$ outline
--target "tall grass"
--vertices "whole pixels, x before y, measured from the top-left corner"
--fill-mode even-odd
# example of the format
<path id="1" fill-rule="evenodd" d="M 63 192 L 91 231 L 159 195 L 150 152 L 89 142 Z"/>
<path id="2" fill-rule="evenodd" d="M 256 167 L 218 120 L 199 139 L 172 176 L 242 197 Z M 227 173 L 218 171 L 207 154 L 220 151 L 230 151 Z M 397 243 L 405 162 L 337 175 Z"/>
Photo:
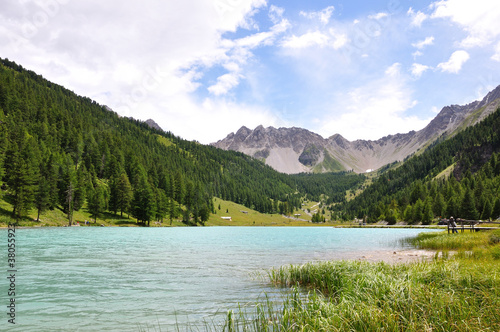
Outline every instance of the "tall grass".
<path id="1" fill-rule="evenodd" d="M 429 233 L 421 233 L 414 238 L 406 239 L 408 243 L 418 248 L 433 250 L 471 250 L 475 248 L 484 247 L 489 244 L 489 233 L 485 234 L 484 232 L 478 232 L 472 233 L 468 232 L 455 234 L 440 233 L 427 232 Z"/>
<path id="2" fill-rule="evenodd" d="M 443 255 L 433 260 L 402 264 L 372 263 L 356 261 L 342 261 L 311 263 L 300 266 L 289 266 L 273 269 L 269 273 L 270 281 L 279 287 L 291 287 L 292 291 L 279 308 L 268 302 L 258 307 L 252 319 L 252 326 L 246 325 L 245 329 L 238 329 L 238 324 L 233 324 L 230 330 L 259 331 L 500 331 L 500 231 L 489 233 L 420 235 L 413 241 L 418 247 L 444 251 L 455 250 L 460 253 L 452 256 Z"/>

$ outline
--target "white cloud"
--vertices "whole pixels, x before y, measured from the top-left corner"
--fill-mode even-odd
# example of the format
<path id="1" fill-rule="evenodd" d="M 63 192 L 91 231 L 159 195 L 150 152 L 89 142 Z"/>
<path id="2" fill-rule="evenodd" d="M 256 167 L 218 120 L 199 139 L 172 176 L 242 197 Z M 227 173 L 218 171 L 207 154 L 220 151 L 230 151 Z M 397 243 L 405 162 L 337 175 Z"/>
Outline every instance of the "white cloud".
<path id="1" fill-rule="evenodd" d="M 389 77 L 393 78 L 399 76 L 401 72 L 401 64 L 399 63 L 394 63 L 394 64 L 390 66 L 385 70 L 385 74 Z"/>
<path id="2" fill-rule="evenodd" d="M 426 20 L 428 19 L 428 15 L 420 11 L 415 12 L 413 9 L 413 8 L 410 7 L 407 13 L 411 18 L 412 19 L 411 24 L 412 26 L 421 27 L 422 23 Z"/>
<path id="3" fill-rule="evenodd" d="M 279 23 L 282 20 L 284 12 L 284 8 L 278 7 L 274 5 L 271 5 L 269 9 L 269 14 L 268 14 L 272 22 L 275 24 Z"/>
<path id="4" fill-rule="evenodd" d="M 412 97 L 411 89 L 407 85 L 405 76 L 401 72 L 401 64 L 395 63 L 386 69 L 384 76 L 366 84 L 353 89 L 338 96 L 334 103 L 336 109 L 331 111 L 338 114 L 338 110 L 344 110 L 343 114 L 324 119 L 323 124 L 317 131 L 326 137 L 334 133 L 338 133 L 350 140 L 361 139 L 375 140 L 390 134 L 403 133 L 423 128 L 431 119 L 420 119 L 414 116 L 408 116 L 404 113 L 418 104 Z"/>
<path id="5" fill-rule="evenodd" d="M 300 15 L 310 19 L 318 19 L 321 23 L 326 24 L 328 24 L 335 8 L 333 7 L 335 6 L 330 6 L 320 11 L 314 12 L 306 12 L 302 11 L 301 10 Z"/>
<path id="6" fill-rule="evenodd" d="M 420 51 L 418 50 L 413 53 L 412 54 L 413 58 L 416 59 L 418 57 L 423 55 L 424 54 Z"/>
<path id="7" fill-rule="evenodd" d="M 293 35 L 283 41 L 282 46 L 287 48 L 298 49 L 305 48 L 313 46 L 317 46 L 324 47 L 328 45 L 330 38 L 326 35 L 319 31 L 315 31 L 313 32 L 309 32 L 302 35 L 298 36 Z"/>
<path id="8" fill-rule="evenodd" d="M 500 42 L 498 42 L 495 48 L 495 54 L 490 58 L 496 61 L 500 62 Z"/>
<path id="9" fill-rule="evenodd" d="M 383 18 L 388 17 L 388 13 L 383 12 L 379 12 L 379 13 L 373 15 L 369 15 L 368 18 L 370 19 L 379 20 Z"/>
<path id="10" fill-rule="evenodd" d="M 347 35 L 332 28 L 327 31 L 322 32 L 317 30 L 316 31 L 308 32 L 304 34 L 299 36 L 293 35 L 284 39 L 281 43 L 281 47 L 292 49 L 303 49 L 311 47 L 328 47 L 337 50 L 345 46 L 349 41 L 349 39 Z"/>
<path id="11" fill-rule="evenodd" d="M 418 49 L 422 49 L 426 46 L 433 45 L 434 41 L 434 37 L 432 36 L 425 38 L 425 40 L 417 42 L 418 43 L 412 43 L 412 46 Z"/>
<path id="12" fill-rule="evenodd" d="M 208 98 L 200 103 L 195 103 L 189 98 L 178 96 L 174 99 L 159 105 L 162 107 L 170 109 L 169 114 L 158 110 L 155 104 L 151 106 L 152 113 L 155 120 L 160 126 L 166 130 L 170 130 L 186 139 L 193 140 L 197 140 L 203 143 L 212 143 L 224 138 L 231 132 L 235 132 L 242 126 L 253 128 L 259 125 L 270 126 L 281 126 L 285 124 L 267 109 L 260 107 L 227 101 L 222 99 L 215 100 Z"/>
<path id="13" fill-rule="evenodd" d="M 458 50 L 460 51 L 455 51 L 450 57 L 450 58 L 447 62 L 439 63 L 437 66 L 438 70 L 439 69 L 443 72 L 453 73 L 457 74 L 461 69 L 464 64 L 468 61 L 470 57 L 468 53 L 467 52 L 463 50 Z"/>
<path id="14" fill-rule="evenodd" d="M 416 78 L 420 78 L 424 72 L 432 68 L 426 65 L 419 64 L 417 63 L 413 63 L 411 69 L 410 69 L 412 76 L 414 76 Z"/>
<path id="15" fill-rule="evenodd" d="M 218 62 L 222 62 L 222 66 L 230 72 L 218 77 L 217 82 L 206 89 L 213 95 L 218 96 L 227 94 L 230 90 L 239 85 L 240 79 L 244 77 L 241 73 L 243 67 L 247 62 L 248 58 L 253 56 L 252 50 L 259 47 L 273 45 L 278 35 L 284 32 L 290 27 L 290 23 L 285 18 L 271 27 L 269 31 L 257 33 L 235 40 L 223 40 L 221 43 L 224 49 L 224 55 L 216 59 Z M 213 64 L 207 64 L 208 67 Z"/>
<path id="16" fill-rule="evenodd" d="M 346 34 L 336 34 L 332 29 L 330 32 L 332 36 L 333 41 L 331 43 L 331 47 L 333 47 L 333 49 L 337 50 L 345 46 L 349 41 L 349 40 Z"/>
<path id="17" fill-rule="evenodd" d="M 208 86 L 208 91 L 213 94 L 217 96 L 225 94 L 230 90 L 239 84 L 240 75 L 234 72 L 232 73 L 225 74 L 219 77 L 218 76 L 217 82 L 216 84 L 209 87 Z"/>
<path id="18" fill-rule="evenodd" d="M 466 1 L 468 0 L 442 0 L 431 5 L 434 10 L 432 14 L 432 18 L 448 18 L 452 21 L 462 26 L 469 34 L 461 43 L 461 47 L 469 47 L 484 46 L 490 44 L 494 39 L 500 35 L 500 7 L 496 1 L 486 0 Z"/>
<path id="19" fill-rule="evenodd" d="M 240 125 L 244 124 L 239 119 L 258 119 L 265 123 L 273 123 L 274 119 L 267 111 L 241 103 L 229 103 L 220 98 L 242 80 L 244 67 L 254 48 L 272 44 L 277 34 L 285 30 L 289 24 L 286 20 L 278 20 L 282 13 L 277 7 L 272 10 L 278 21 L 269 31 L 259 32 L 238 41 L 225 41 L 222 37 L 225 32 L 234 32 L 243 27 L 254 29 L 258 27 L 252 17 L 257 9 L 266 7 L 266 0 L 212 1 L 199 0 L 171 1 L 145 0 L 141 2 L 122 0 L 51 1 L 47 8 L 47 2 L 3 0 L 0 16 L 0 43 L 2 47 L 2 57 L 7 57 L 72 90 L 109 106 L 123 115 L 142 119 L 155 118 L 163 128 L 183 137 L 200 140 L 207 143 L 215 139 L 213 133 L 228 129 L 229 124 L 224 121 L 209 121 L 213 114 L 208 114 L 207 107 L 199 104 L 193 93 L 200 87 L 200 80 L 208 67 L 223 66 L 227 73 L 221 75 L 209 89 L 222 111 L 213 113 L 223 115 Z M 210 124 L 210 130 L 201 130 L 205 124 Z M 178 113 L 191 115 L 188 120 Z M 225 114 L 222 110 L 230 110 L 230 115 Z M 184 119 L 184 124 L 176 119 Z"/>

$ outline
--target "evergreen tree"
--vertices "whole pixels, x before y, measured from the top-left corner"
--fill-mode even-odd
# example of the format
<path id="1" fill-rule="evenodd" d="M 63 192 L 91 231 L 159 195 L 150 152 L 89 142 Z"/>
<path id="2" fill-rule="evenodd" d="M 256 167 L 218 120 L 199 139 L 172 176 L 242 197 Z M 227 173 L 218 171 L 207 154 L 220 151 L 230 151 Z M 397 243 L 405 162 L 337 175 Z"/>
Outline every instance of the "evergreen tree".
<path id="1" fill-rule="evenodd" d="M 411 205 L 407 205 L 407 208 L 406 206 L 403 216 L 404 214 L 404 220 L 408 222 L 412 221 L 413 217 L 413 212 L 412 207 Z"/>
<path id="2" fill-rule="evenodd" d="M 446 208 L 446 204 L 443 196 L 439 191 L 435 196 L 434 200 L 432 203 L 432 210 L 435 216 L 442 217 L 445 215 Z"/>
<path id="3" fill-rule="evenodd" d="M 461 218 L 468 220 L 475 220 L 479 219 L 479 214 L 476 208 L 476 205 L 475 200 L 472 189 L 468 188 L 467 188 L 461 203 L 460 215 L 460 219 Z"/>
<path id="4" fill-rule="evenodd" d="M 74 211 L 79 211 L 83 206 L 85 202 L 86 196 L 86 192 L 85 192 L 87 175 L 84 164 L 80 167 L 79 167 L 76 173 L 75 190 L 73 207 Z"/>
<path id="5" fill-rule="evenodd" d="M 50 186 L 48 180 L 44 177 L 43 176 L 39 179 L 35 196 L 35 206 L 37 210 L 37 222 L 41 221 L 40 220 L 40 214 L 44 213 L 49 207 L 50 203 Z"/>
<path id="6" fill-rule="evenodd" d="M 59 195 L 58 190 L 58 169 L 55 162 L 53 153 L 51 153 L 43 168 L 42 175 L 47 181 L 49 190 L 48 195 L 48 209 L 53 210 L 58 204 L 58 199 Z"/>
<path id="7" fill-rule="evenodd" d="M 208 221 L 208 220 L 210 216 L 210 211 L 209 207 L 205 204 L 203 204 L 200 209 L 199 211 L 201 223 L 204 225 L 205 225 L 205 222 Z"/>
<path id="8" fill-rule="evenodd" d="M 32 207 L 36 188 L 36 183 L 38 176 L 38 160 L 35 152 L 36 142 L 31 138 L 26 137 L 24 131 L 20 130 L 14 134 L 13 140 L 9 145 L 11 149 L 7 155 L 7 164 L 10 166 L 7 168 L 6 181 L 12 199 L 13 211 L 13 217 L 18 219 Z"/>
<path id="9" fill-rule="evenodd" d="M 434 217 L 432 209 L 432 202 L 430 198 L 427 198 L 425 202 L 423 207 L 422 216 L 422 223 L 425 225 L 429 225 Z"/>
<path id="10" fill-rule="evenodd" d="M 134 195 L 132 205 L 132 215 L 140 222 L 147 223 L 148 227 L 150 222 L 154 218 L 156 206 L 155 205 L 155 198 L 154 193 L 147 179 L 147 174 L 142 170 L 139 175 L 138 182 L 136 187 L 134 191 Z"/>
<path id="11" fill-rule="evenodd" d="M 323 216 L 319 213 L 315 213 L 312 217 L 312 222 L 315 223 L 321 223 L 325 222 L 325 217 Z"/>
<path id="12" fill-rule="evenodd" d="M 1 187 L 3 176 L 4 178 L 5 172 L 5 157 L 8 147 L 8 136 L 7 126 L 5 122 L 5 117 L 3 113 L 1 103 L 1 99 L 0 102 L 0 185 Z M 1 96 L 1 91 L 0 94 Z"/>
<path id="13" fill-rule="evenodd" d="M 101 215 L 104 211 L 105 203 L 104 198 L 104 194 L 103 189 L 101 185 L 98 185 L 89 193 L 88 198 L 87 206 L 92 218 L 94 218 L 94 222 L 97 222 L 97 218 L 101 216 Z"/>
<path id="14" fill-rule="evenodd" d="M 167 217 L 169 205 L 168 204 L 168 199 L 163 189 L 159 188 L 156 191 L 156 220 L 159 221 L 163 221 L 163 218 Z"/>
<path id="15" fill-rule="evenodd" d="M 481 220 L 486 220 L 490 219 L 492 215 L 493 207 L 489 199 L 487 199 L 484 204 L 481 215 Z"/>
<path id="16" fill-rule="evenodd" d="M 389 208 L 385 217 L 385 220 L 389 223 L 387 224 L 392 225 L 396 224 L 398 218 L 397 216 L 397 212 L 395 209 Z"/>
<path id="17" fill-rule="evenodd" d="M 452 216 L 456 218 L 458 217 L 460 207 L 458 201 L 458 197 L 452 196 L 448 201 L 446 205 L 446 217 L 448 218 Z"/>
<path id="18" fill-rule="evenodd" d="M 419 198 L 414 205 L 412 209 L 412 214 L 413 212 L 412 219 L 412 220 L 414 223 L 419 222 L 423 220 L 423 211 L 424 205 L 421 199 Z"/>
<path id="19" fill-rule="evenodd" d="M 133 198 L 133 193 L 132 188 L 126 173 L 122 173 L 116 184 L 114 195 L 116 198 L 116 209 L 120 211 L 120 216 L 123 217 L 123 212 L 127 212 L 129 210 L 130 204 Z M 113 191 L 112 196 L 113 198 Z"/>
<path id="20" fill-rule="evenodd" d="M 177 219 L 179 215 L 179 209 L 176 202 L 173 198 L 169 198 L 168 201 L 169 201 L 168 214 L 170 222 L 171 225 L 173 220 L 173 219 Z"/>
<path id="21" fill-rule="evenodd" d="M 425 197 L 425 191 L 424 186 L 423 186 L 421 181 L 417 181 L 415 182 L 413 190 L 411 194 L 411 203 L 416 203 L 418 199 L 423 200 Z"/>
<path id="22" fill-rule="evenodd" d="M 77 188 L 77 178 L 72 159 L 68 155 L 65 161 L 65 165 L 61 165 L 59 169 L 59 179 L 60 179 L 58 184 L 59 200 L 64 212 L 67 214 L 68 221 L 70 226 L 72 225 L 73 215 L 74 210 L 75 192 Z"/>
<path id="23" fill-rule="evenodd" d="M 492 213 L 491 215 L 492 219 L 499 219 L 500 217 L 500 198 L 497 198 L 495 201 L 495 202 Z"/>

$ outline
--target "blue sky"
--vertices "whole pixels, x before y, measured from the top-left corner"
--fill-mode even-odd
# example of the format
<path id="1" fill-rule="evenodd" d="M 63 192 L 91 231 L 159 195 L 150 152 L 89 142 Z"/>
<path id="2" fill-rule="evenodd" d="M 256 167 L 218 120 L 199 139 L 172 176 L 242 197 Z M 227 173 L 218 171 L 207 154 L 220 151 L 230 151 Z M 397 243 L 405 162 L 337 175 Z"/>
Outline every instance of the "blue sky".
<path id="1" fill-rule="evenodd" d="M 349 139 L 378 139 L 387 135 L 421 129 L 447 104 L 465 104 L 482 97 L 500 83 L 500 7 L 494 1 L 476 0 L 409 1 L 405 0 L 371 1 L 280 1 L 248 0 L 124 1 L 26 0 L 22 1 L 4 0 L 0 12 L 0 56 L 15 61 L 53 81 L 110 107 L 120 114 L 145 120 L 153 117 L 162 128 L 187 139 L 208 143 L 219 140 L 243 126 L 303 127 L 326 137 L 338 133 Z"/>

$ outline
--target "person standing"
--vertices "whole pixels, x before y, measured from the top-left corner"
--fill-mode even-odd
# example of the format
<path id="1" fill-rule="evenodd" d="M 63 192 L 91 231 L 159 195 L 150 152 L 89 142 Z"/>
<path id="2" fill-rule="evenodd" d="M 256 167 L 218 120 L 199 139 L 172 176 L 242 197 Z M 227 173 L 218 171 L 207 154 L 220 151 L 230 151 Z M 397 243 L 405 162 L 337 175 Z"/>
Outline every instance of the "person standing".
<path id="1" fill-rule="evenodd" d="M 455 219 L 452 217 L 454 216 L 450 217 L 450 226 L 452 229 L 452 233 L 458 233 L 457 226 Z"/>

